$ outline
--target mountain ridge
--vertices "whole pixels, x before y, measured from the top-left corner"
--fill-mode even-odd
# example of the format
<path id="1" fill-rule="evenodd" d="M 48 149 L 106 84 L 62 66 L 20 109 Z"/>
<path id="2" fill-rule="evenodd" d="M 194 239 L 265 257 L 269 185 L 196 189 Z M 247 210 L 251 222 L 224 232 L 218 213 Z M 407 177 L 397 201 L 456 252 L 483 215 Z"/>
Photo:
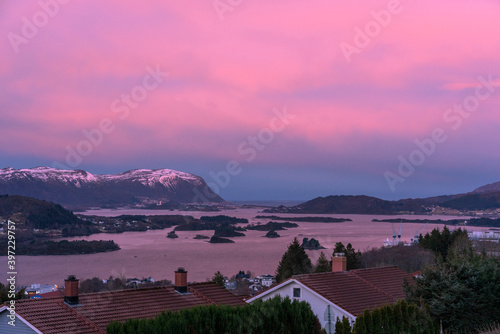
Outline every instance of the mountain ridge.
<path id="1" fill-rule="evenodd" d="M 213 192 L 201 177 L 189 173 L 177 171 L 170 169 L 134 169 L 116 174 L 93 174 L 84 170 L 65 170 L 48 167 L 38 167 L 27 169 L 16 169 L 10 167 L 0 169 L 0 194 L 19 195 L 32 197 L 60 204 L 70 208 L 112 206 L 110 207 L 137 205 L 165 202 L 180 203 L 200 203 L 207 199 L 215 203 L 225 202 L 222 198 Z"/>
<path id="2" fill-rule="evenodd" d="M 436 207 L 462 211 L 471 211 L 496 210 L 500 209 L 500 191 L 492 191 L 488 192 L 478 193 L 473 192 L 461 194 L 436 196 L 427 198 L 403 199 L 392 201 L 364 195 L 332 195 L 324 197 L 318 197 L 297 205 L 289 207 L 281 206 L 263 210 L 263 212 L 270 213 L 320 214 L 370 214 L 381 215 L 386 214 L 390 215 L 400 213 L 429 214 L 433 213 Z"/>

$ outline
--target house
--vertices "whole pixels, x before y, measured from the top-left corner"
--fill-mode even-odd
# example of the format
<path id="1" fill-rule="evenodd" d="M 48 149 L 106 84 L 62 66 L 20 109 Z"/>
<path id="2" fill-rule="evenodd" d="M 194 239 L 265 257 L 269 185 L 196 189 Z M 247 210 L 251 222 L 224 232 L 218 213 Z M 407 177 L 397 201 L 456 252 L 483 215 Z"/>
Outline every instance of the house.
<path id="1" fill-rule="evenodd" d="M 263 274 L 265 275 L 257 276 L 257 278 L 258 280 L 262 286 L 269 287 L 273 284 L 275 279 L 274 276 L 267 274 Z"/>
<path id="2" fill-rule="evenodd" d="M 15 310 L 11 309 L 10 305 L 6 303 L 0 308 L 0 333 L 12 333 L 14 328 L 16 333 L 42 333 L 46 334 L 65 333 L 84 334 L 105 333 L 107 325 L 112 321 L 124 321 L 135 318 L 152 318 L 164 311 L 176 311 L 194 306 L 214 304 L 231 305 L 245 305 L 244 301 L 229 292 L 215 283 L 210 282 L 187 284 L 187 272 L 180 267 L 175 273 L 175 285 L 171 286 L 120 290 L 104 292 L 83 294 L 78 293 L 79 281 L 74 276 L 70 276 L 65 280 L 64 297 L 49 297 L 45 298 L 20 300 L 15 301 Z M 15 316 L 15 327 L 7 323 Z"/>
<path id="3" fill-rule="evenodd" d="M 26 287 L 25 292 L 26 296 L 27 294 L 30 298 L 36 295 L 44 294 L 49 292 L 53 292 L 58 290 L 58 286 L 57 285 L 39 284 L 31 284 L 30 287 Z"/>
<path id="4" fill-rule="evenodd" d="M 328 334 L 334 333 L 337 318 L 347 317 L 353 324 L 358 315 L 367 309 L 371 310 L 381 306 L 395 303 L 397 300 L 405 298 L 403 287 L 404 281 L 413 282 L 412 274 L 407 273 L 396 266 L 354 270 L 346 271 L 346 258 L 337 254 L 332 259 L 332 272 L 312 274 L 296 275 L 247 300 L 247 303 L 252 303 L 259 299 L 266 300 L 279 295 L 283 297 L 287 296 L 293 300 L 305 301 L 309 303 L 313 311 Z"/>

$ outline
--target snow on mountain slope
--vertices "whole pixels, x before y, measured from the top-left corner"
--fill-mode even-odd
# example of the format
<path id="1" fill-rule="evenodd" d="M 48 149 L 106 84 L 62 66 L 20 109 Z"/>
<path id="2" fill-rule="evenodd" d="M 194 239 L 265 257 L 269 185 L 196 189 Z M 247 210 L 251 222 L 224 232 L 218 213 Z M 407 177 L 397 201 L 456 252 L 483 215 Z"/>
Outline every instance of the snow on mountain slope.
<path id="1" fill-rule="evenodd" d="M 81 187 L 82 183 L 97 182 L 98 178 L 92 174 L 82 170 L 63 170 L 46 167 L 38 167 L 31 169 L 21 169 L 17 170 L 9 167 L 9 168 L 0 169 L 0 180 L 9 180 L 30 179 L 44 181 L 57 181 L 75 185 L 77 187 Z"/>
<path id="2" fill-rule="evenodd" d="M 188 203 L 197 202 L 219 202 L 224 201 L 209 188 L 201 177 L 188 173 L 167 169 L 136 169 L 117 174 L 92 174 L 83 170 L 64 170 L 47 167 L 38 167 L 30 169 L 15 169 L 11 167 L 0 169 L 0 194 L 7 194 L 29 196 L 50 201 L 68 206 L 90 205 L 94 206 L 109 205 L 128 205 L 152 202 L 156 201 Z"/>

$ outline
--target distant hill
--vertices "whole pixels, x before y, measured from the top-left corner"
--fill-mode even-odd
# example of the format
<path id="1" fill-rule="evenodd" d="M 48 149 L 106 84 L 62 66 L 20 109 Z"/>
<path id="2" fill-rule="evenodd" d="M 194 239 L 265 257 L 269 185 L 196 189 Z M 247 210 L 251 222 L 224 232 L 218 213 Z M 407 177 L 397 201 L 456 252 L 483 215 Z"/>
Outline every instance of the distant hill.
<path id="1" fill-rule="evenodd" d="M 132 170 L 114 175 L 95 175 L 83 170 L 64 170 L 46 167 L 38 167 L 30 169 L 20 169 L 6 168 L 0 169 L 0 194 L 18 195 L 27 196 L 58 203 L 68 208 L 113 207 L 142 204 L 181 203 L 223 202 L 223 199 L 212 191 L 201 177 L 192 174 L 166 169 L 159 169 L 155 170 L 141 169 Z"/>
<path id="2" fill-rule="evenodd" d="M 423 213 L 429 211 L 424 208 L 425 200 L 410 200 L 388 201 L 373 197 L 361 195 L 357 196 L 350 196 L 342 195 L 340 196 L 335 196 L 319 197 L 301 204 L 291 207 L 281 207 L 264 210 L 264 212 L 302 213 L 329 214 L 390 214 L 407 211 L 418 212 Z"/>
<path id="3" fill-rule="evenodd" d="M 500 182 L 496 182 L 486 185 L 482 186 L 474 190 L 473 193 L 480 193 L 495 192 L 499 192 L 500 190 Z"/>
<path id="4" fill-rule="evenodd" d="M 495 192 L 473 193 L 468 193 L 461 196 L 445 202 L 441 203 L 440 206 L 445 207 L 451 208 L 459 210 L 482 210 L 495 209 L 500 208 L 500 190 Z"/>
<path id="5" fill-rule="evenodd" d="M 264 210 L 262 212 L 275 213 L 325 214 L 377 214 L 375 215 L 406 213 L 425 214 L 431 212 L 431 208 L 436 206 L 463 211 L 470 211 L 495 209 L 500 208 L 500 191 L 496 192 L 492 192 L 470 193 L 440 196 L 418 199 L 403 199 L 395 201 L 390 201 L 368 196 L 361 195 L 357 196 L 335 196 L 319 197 L 295 206 L 289 207 L 281 206 Z"/>
<path id="6" fill-rule="evenodd" d="M 3 194 L 0 198 L 0 220 L 3 221 L 10 219 L 16 223 L 16 231 L 25 228 L 30 230 L 35 229 L 66 229 L 66 233 L 73 234 L 86 234 L 90 233 L 90 223 L 82 221 L 75 215 L 61 206 L 53 203 L 28 197 L 16 195 L 11 196 Z"/>

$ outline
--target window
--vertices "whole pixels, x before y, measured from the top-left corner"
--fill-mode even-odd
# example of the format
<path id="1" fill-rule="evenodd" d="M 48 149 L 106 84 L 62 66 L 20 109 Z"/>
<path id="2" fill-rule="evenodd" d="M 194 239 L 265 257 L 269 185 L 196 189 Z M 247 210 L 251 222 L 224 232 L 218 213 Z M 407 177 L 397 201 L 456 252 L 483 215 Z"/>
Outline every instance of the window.
<path id="1" fill-rule="evenodd" d="M 300 298 L 301 296 L 301 289 L 299 288 L 293 288 L 293 297 L 296 298 Z"/>

